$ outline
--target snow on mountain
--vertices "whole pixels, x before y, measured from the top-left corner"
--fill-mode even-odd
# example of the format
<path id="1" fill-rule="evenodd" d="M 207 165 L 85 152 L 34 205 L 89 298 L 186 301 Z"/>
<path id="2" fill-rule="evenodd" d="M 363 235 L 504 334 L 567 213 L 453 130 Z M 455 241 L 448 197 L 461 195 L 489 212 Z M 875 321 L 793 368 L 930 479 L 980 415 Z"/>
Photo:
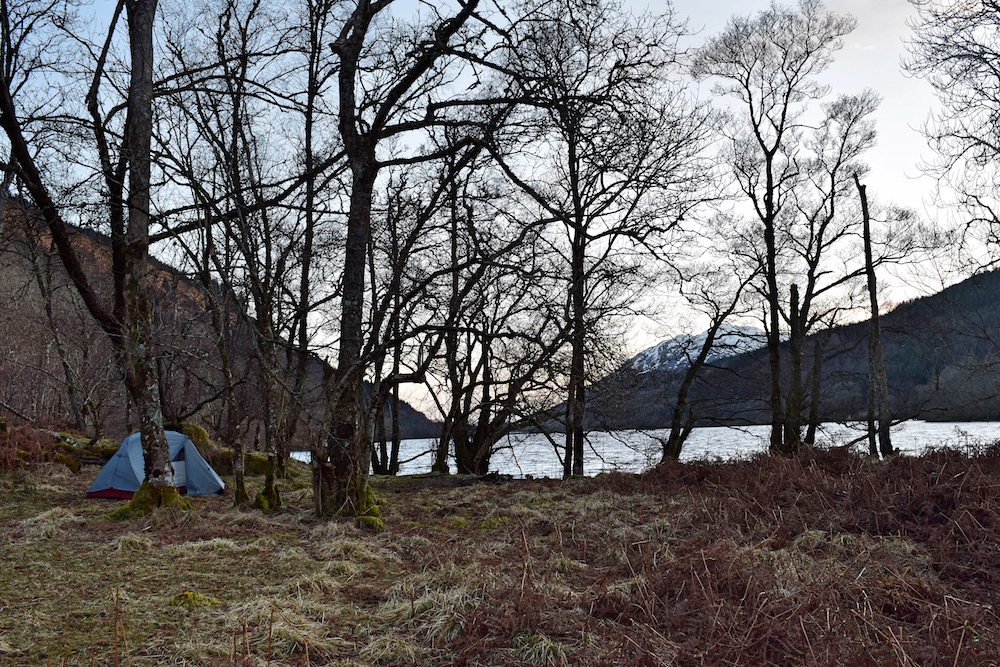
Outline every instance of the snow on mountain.
<path id="1" fill-rule="evenodd" d="M 707 331 L 696 335 L 686 334 L 662 341 L 656 345 L 637 354 L 630 362 L 632 369 L 641 374 L 656 370 L 677 370 L 685 367 L 696 358 L 707 337 Z M 766 344 L 764 331 L 758 328 L 732 325 L 724 325 L 714 341 L 712 350 L 707 359 L 709 363 L 761 348 Z"/>

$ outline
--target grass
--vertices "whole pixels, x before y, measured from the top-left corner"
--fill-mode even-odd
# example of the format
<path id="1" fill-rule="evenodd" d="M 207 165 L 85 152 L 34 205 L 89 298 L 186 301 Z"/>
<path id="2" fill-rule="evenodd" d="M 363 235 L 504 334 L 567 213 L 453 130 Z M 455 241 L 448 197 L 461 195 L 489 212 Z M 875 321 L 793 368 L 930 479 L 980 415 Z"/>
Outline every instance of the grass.
<path id="1" fill-rule="evenodd" d="M 989 450 L 973 458 L 948 451 L 878 463 L 844 453 L 807 452 L 795 459 L 760 459 L 736 463 L 667 464 L 643 476 L 615 475 L 567 481 L 537 480 L 485 485 L 435 476 L 373 480 L 386 530 L 369 532 L 348 521 L 323 522 L 312 519 L 308 494 L 283 493 L 287 506 L 272 515 L 231 508 L 231 498 L 192 498 L 192 512 L 159 511 L 122 522 L 105 518 L 115 502 L 83 497 L 98 468 L 87 465 L 76 475 L 61 464 L 41 461 L 28 468 L 0 474 L 0 665 L 157 665 L 245 666 L 342 665 L 1000 665 L 1000 456 Z M 283 481 L 283 491 L 299 488 L 308 470 L 297 469 L 297 478 Z"/>

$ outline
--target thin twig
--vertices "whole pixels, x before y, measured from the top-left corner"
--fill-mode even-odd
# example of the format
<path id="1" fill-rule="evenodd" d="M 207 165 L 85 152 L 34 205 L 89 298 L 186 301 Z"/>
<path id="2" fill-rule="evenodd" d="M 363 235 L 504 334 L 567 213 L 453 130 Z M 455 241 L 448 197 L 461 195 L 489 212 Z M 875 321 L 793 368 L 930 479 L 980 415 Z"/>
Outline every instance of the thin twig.
<path id="1" fill-rule="evenodd" d="M 113 604 L 113 632 L 114 636 L 113 640 L 114 654 L 114 667 L 119 667 L 118 638 L 118 616 L 119 612 L 118 605 L 118 596 L 117 589 L 113 588 L 112 590 Z"/>
<path id="2" fill-rule="evenodd" d="M 810 640 L 807 632 L 805 628 L 803 618 L 799 616 L 799 622 L 805 639 L 814 663 L 818 663 Z"/>
<path id="3" fill-rule="evenodd" d="M 119 622 L 121 626 L 123 646 L 125 653 L 127 663 L 129 667 L 132 665 L 131 661 L 130 654 L 127 642 L 127 638 L 123 619 L 119 617 Z"/>
<path id="4" fill-rule="evenodd" d="M 964 642 L 964 639 L 966 632 L 967 625 L 963 623 L 962 632 L 958 645 L 953 663 L 953 667 L 957 667 L 959 663 L 959 659 Z"/>

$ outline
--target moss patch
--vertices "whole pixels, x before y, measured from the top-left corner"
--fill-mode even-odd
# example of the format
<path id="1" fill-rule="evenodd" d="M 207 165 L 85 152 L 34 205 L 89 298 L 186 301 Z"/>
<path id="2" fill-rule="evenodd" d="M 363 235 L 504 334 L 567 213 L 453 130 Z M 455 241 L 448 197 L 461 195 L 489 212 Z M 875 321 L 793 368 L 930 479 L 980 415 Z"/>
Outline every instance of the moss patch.
<path id="1" fill-rule="evenodd" d="M 244 465 L 245 474 L 254 476 L 266 474 L 268 469 L 268 460 L 266 456 L 262 454 L 253 452 L 248 452 L 245 454 Z"/>
<path id="2" fill-rule="evenodd" d="M 72 472 L 77 474 L 80 470 L 82 465 L 79 460 L 62 452 L 58 452 L 53 456 L 53 461 L 64 465 Z"/>
<path id="3" fill-rule="evenodd" d="M 384 530 L 385 527 L 384 522 L 380 517 L 376 516 L 363 515 L 356 517 L 356 522 L 358 527 L 366 530 L 378 532 Z"/>
<path id="4" fill-rule="evenodd" d="M 274 485 L 270 489 L 266 488 L 256 495 L 253 506 L 266 514 L 275 511 L 281 507 L 281 498 L 278 490 Z"/>
<path id="5" fill-rule="evenodd" d="M 488 518 L 480 523 L 477 527 L 478 530 L 489 531 L 495 530 L 507 526 L 511 521 L 511 517 L 507 516 L 494 516 Z"/>
<path id="6" fill-rule="evenodd" d="M 233 450 L 221 446 L 213 441 L 206 430 L 199 425 L 185 422 L 172 422 L 165 427 L 169 430 L 173 430 L 181 433 L 191 440 L 199 452 L 220 475 L 230 475 L 234 473 L 234 454 Z"/>
<path id="7" fill-rule="evenodd" d="M 163 487 L 154 487 L 144 480 L 131 500 L 123 506 L 107 514 L 107 518 L 114 521 L 121 521 L 149 515 L 159 508 L 165 508 L 175 510 L 191 510 L 191 504 L 180 495 L 175 488 L 167 486 Z"/>
<path id="8" fill-rule="evenodd" d="M 191 591 L 185 591 L 170 599 L 169 606 L 184 607 L 188 609 L 194 609 L 204 607 L 215 607 L 223 604 L 219 600 L 211 596 Z"/>

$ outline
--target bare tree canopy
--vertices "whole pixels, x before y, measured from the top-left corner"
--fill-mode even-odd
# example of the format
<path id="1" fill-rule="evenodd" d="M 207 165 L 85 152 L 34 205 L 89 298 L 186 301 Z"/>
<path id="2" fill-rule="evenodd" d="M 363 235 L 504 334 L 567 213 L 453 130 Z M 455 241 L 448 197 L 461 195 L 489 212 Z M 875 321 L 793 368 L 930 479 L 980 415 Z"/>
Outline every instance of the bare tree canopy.
<path id="1" fill-rule="evenodd" d="M 783 298 L 779 283 L 782 222 L 795 217 L 799 194 L 808 181 L 799 164 L 799 152 L 803 147 L 804 118 L 809 102 L 825 96 L 829 90 L 815 78 L 831 64 L 835 52 L 842 46 L 841 38 L 857 25 L 853 17 L 827 12 L 820 0 L 801 0 L 795 10 L 775 4 L 754 16 L 736 16 L 721 34 L 711 38 L 695 55 L 692 70 L 696 77 L 716 79 L 716 93 L 736 98 L 739 117 L 728 132 L 731 146 L 729 160 L 739 190 L 751 204 L 763 235 L 764 295 L 767 302 L 766 326 L 770 376 L 771 450 L 777 453 L 794 453 L 799 441 L 793 433 L 785 433 L 786 416 L 782 392 L 781 348 Z M 795 333 L 800 334 L 801 315 L 796 287 L 791 298 L 789 319 Z M 861 118 L 870 111 L 870 105 L 863 100 Z M 831 194 L 839 187 L 835 182 L 825 184 L 833 187 Z M 792 410 L 797 409 L 794 390 Z M 816 212 L 822 215 L 823 203 Z"/>
<path id="2" fill-rule="evenodd" d="M 919 12 L 913 27 L 915 36 L 909 45 L 911 56 L 904 64 L 908 71 L 928 80 L 942 105 L 925 127 L 925 134 L 941 160 L 929 166 L 931 173 L 952 183 L 961 203 L 975 216 L 992 226 L 1000 221 L 996 201 L 997 168 L 1000 157 L 1000 4 L 992 0 L 910 0 Z M 997 234 L 989 232 L 989 240 L 994 242 Z"/>

